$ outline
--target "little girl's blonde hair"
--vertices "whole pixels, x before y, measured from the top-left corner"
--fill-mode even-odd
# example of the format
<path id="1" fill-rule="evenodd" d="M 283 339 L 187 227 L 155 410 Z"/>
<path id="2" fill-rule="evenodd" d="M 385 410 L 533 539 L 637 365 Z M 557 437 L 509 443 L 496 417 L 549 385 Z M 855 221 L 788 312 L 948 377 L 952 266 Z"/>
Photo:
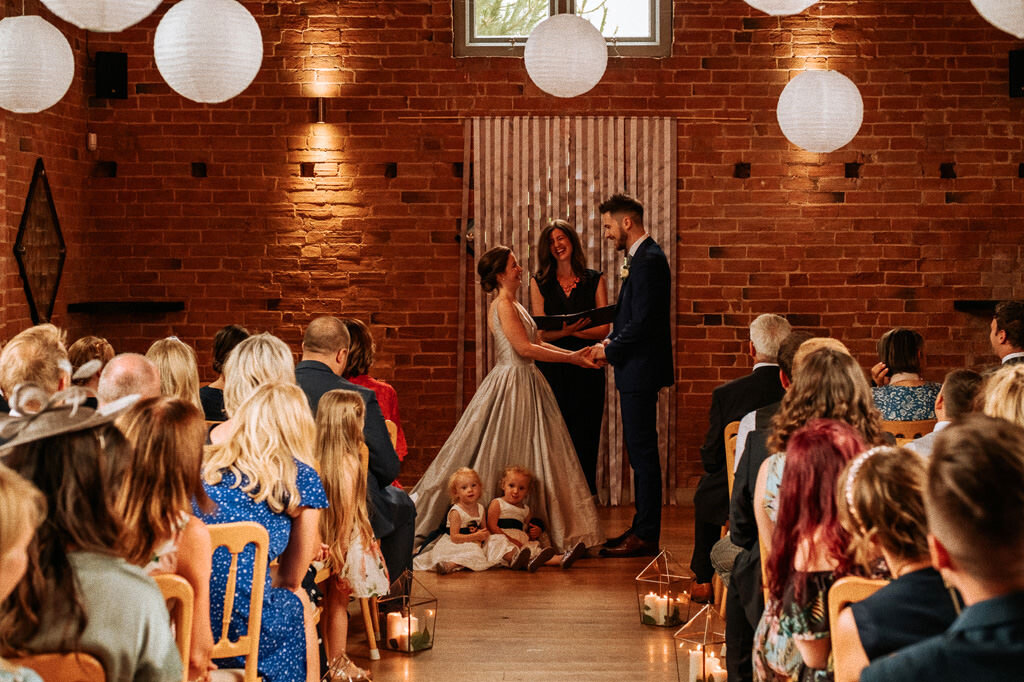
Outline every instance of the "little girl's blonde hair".
<path id="1" fill-rule="evenodd" d="M 316 424 L 316 449 L 322 481 L 330 507 L 320 515 L 320 535 L 329 548 L 330 560 L 336 572 L 345 564 L 349 544 L 354 533 L 358 534 L 364 548 L 368 549 L 374 540 L 366 503 L 366 470 L 368 462 L 368 453 L 363 437 L 365 407 L 362 397 L 354 391 L 337 389 L 325 392 L 318 405 Z"/>
<path id="2" fill-rule="evenodd" d="M 529 479 L 529 485 L 533 484 L 534 476 L 528 468 L 520 466 L 509 466 L 504 469 L 499 479 L 497 488 L 499 496 L 504 493 L 503 489 L 508 478 L 512 475 L 522 475 Z"/>
<path id="3" fill-rule="evenodd" d="M 482 488 L 482 482 L 477 472 L 471 468 L 467 467 L 461 467 L 454 472 L 450 477 L 448 483 L 448 490 L 451 502 L 456 503 L 458 498 L 456 490 L 459 480 L 472 477 Z"/>
<path id="4" fill-rule="evenodd" d="M 0 557 L 8 553 L 23 537 L 25 532 L 30 529 L 34 532 L 46 517 L 46 500 L 40 492 L 33 484 L 5 466 L 0 465 Z"/>

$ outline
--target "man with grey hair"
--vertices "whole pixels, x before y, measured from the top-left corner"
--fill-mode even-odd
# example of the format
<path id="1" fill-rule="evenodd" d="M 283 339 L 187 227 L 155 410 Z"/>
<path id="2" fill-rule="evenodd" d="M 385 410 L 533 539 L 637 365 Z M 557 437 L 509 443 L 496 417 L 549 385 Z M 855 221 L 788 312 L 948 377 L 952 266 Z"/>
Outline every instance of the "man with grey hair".
<path id="1" fill-rule="evenodd" d="M 777 357 L 780 344 L 791 333 L 791 326 L 785 318 L 774 314 L 762 314 L 753 320 L 750 326 L 749 356 L 755 361 L 753 371 L 749 374 L 721 385 L 713 391 L 709 416 L 709 428 L 700 454 L 705 472 L 694 495 L 695 519 L 695 545 L 691 563 L 696 579 L 691 594 L 696 601 L 708 601 L 711 596 L 711 582 L 714 572 L 710 557 L 712 547 L 721 535 L 721 529 L 728 517 L 729 503 L 725 451 L 724 429 L 730 422 L 739 420 L 750 411 L 781 400 L 784 391 L 780 381 Z"/>
<path id="2" fill-rule="evenodd" d="M 159 370 L 154 363 L 144 356 L 136 353 L 123 353 L 115 356 L 105 365 L 101 373 L 97 390 L 97 397 L 101 407 L 129 395 L 139 395 L 141 400 L 161 395 Z"/>

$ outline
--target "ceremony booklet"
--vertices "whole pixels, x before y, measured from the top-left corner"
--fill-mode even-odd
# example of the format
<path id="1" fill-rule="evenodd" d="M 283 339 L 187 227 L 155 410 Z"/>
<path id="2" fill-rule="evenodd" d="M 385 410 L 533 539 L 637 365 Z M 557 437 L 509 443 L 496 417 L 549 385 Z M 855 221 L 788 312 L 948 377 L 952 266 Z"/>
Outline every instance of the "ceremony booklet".
<path id="1" fill-rule="evenodd" d="M 589 323 L 584 329 L 613 322 L 617 306 L 613 305 L 593 309 L 583 312 L 565 315 L 539 316 L 532 316 L 540 330 L 551 331 L 558 331 L 568 324 L 572 324 L 581 319 L 589 319 Z"/>

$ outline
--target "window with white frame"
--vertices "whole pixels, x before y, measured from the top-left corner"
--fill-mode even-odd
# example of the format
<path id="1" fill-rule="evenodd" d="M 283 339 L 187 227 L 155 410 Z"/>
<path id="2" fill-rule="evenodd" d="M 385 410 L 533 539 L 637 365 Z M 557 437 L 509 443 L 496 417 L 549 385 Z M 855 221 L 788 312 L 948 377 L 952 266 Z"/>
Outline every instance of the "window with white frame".
<path id="1" fill-rule="evenodd" d="M 671 54 L 672 33 L 671 0 L 453 0 L 455 41 L 453 53 L 457 56 L 521 56 L 528 36 L 536 25 L 553 14 L 572 13 L 585 18 L 601 31 L 609 45 L 609 56 L 667 56 Z"/>

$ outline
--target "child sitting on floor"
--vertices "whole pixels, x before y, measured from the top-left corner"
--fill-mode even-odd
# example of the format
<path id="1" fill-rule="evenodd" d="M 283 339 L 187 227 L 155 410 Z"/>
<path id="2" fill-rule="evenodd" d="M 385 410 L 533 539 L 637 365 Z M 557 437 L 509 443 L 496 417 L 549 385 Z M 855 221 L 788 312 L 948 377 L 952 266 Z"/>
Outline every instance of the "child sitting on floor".
<path id="1" fill-rule="evenodd" d="M 485 570 L 495 565 L 496 561 L 488 557 L 484 547 L 491 535 L 486 526 L 484 507 L 479 501 L 483 492 L 483 486 L 477 473 L 472 469 L 463 466 L 450 476 L 448 489 L 453 505 L 448 513 L 446 531 L 429 550 L 414 559 L 414 569 L 419 570 L 436 569 L 438 573 L 447 574 L 464 568 L 477 571 Z"/>
<path id="2" fill-rule="evenodd" d="M 504 470 L 498 486 L 503 495 L 491 501 L 487 514 L 487 527 L 492 535 L 487 547 L 487 554 L 493 560 L 500 561 L 513 570 L 526 569 L 533 572 L 555 555 L 555 551 L 542 536 L 543 532 L 539 520 L 532 518 L 525 500 L 533 480 L 533 474 L 525 467 L 511 466 Z"/>

